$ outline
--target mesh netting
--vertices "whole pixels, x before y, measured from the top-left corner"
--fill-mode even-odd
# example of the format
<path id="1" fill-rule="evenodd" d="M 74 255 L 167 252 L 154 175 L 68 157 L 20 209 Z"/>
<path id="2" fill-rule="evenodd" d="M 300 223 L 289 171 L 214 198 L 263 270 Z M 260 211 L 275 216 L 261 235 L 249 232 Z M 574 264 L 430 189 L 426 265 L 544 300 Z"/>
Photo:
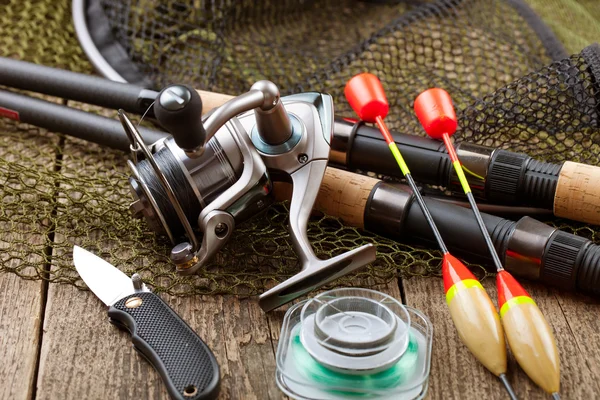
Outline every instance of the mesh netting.
<path id="1" fill-rule="evenodd" d="M 542 68 L 562 53 L 559 45 L 521 2 L 484 0 L 409 2 L 386 4 L 352 1 L 216 1 L 194 2 L 136 1 L 122 2 L 102 0 L 103 9 L 112 25 L 113 36 L 126 48 L 139 69 L 158 86 L 178 80 L 201 88 L 234 94 L 247 90 L 254 81 L 265 77 L 277 83 L 285 94 L 309 89 L 332 93 L 338 115 L 351 115 L 342 93 L 345 82 L 355 73 L 367 70 L 380 76 L 390 99 L 389 125 L 399 132 L 414 134 L 422 131 L 412 113 L 412 101 L 420 91 L 435 85 L 450 91 L 461 117 L 462 135 L 472 141 L 522 151 L 549 161 L 572 160 L 597 164 L 596 82 L 592 80 L 585 59 L 579 55 Z M 39 279 L 83 285 L 72 267 L 71 250 L 73 243 L 89 249 L 131 274 L 136 269 L 154 289 L 174 294 L 226 293 L 255 294 L 299 271 L 286 229 L 287 205 L 277 204 L 262 217 L 239 226 L 230 242 L 211 265 L 195 277 L 180 277 L 168 261 L 169 242 L 154 235 L 143 222 L 132 217 L 128 209 L 130 200 L 124 154 L 0 118 L 0 249 L 0 270 L 13 272 L 27 279 Z M 4 0 L 0 24 L 0 54 L 76 71 L 92 72 L 74 37 L 67 1 Z M 320 257 L 329 257 L 365 243 L 378 243 L 378 261 L 357 274 L 364 283 L 380 283 L 401 276 L 439 274 L 440 253 L 399 243 L 344 226 L 334 217 L 324 216 L 310 222 L 309 237 Z M 556 221 L 559 227 L 595 240 L 598 232 L 589 226 Z M 115 116 L 107 111 L 86 106 L 87 110 Z M 481 278 L 488 273 L 482 268 L 475 268 Z"/>

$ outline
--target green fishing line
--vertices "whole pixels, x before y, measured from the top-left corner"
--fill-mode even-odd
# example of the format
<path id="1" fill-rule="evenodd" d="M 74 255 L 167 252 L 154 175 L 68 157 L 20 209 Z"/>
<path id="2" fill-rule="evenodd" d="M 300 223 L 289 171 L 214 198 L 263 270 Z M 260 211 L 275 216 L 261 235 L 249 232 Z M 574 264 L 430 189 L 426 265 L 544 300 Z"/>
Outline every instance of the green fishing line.
<path id="1" fill-rule="evenodd" d="M 396 364 L 386 370 L 371 374 L 348 374 L 332 370 L 318 363 L 306 350 L 300 340 L 299 329 L 293 337 L 291 346 L 294 362 L 298 371 L 309 380 L 327 387 L 344 387 L 350 390 L 379 390 L 393 388 L 402 384 L 408 380 L 413 375 L 418 358 L 418 352 L 419 348 L 417 340 L 412 333 L 409 336 L 409 341 L 408 346 L 405 352 Z M 361 393 L 357 392 L 335 391 L 331 390 L 331 392 L 342 393 L 346 395 L 361 396 Z"/>

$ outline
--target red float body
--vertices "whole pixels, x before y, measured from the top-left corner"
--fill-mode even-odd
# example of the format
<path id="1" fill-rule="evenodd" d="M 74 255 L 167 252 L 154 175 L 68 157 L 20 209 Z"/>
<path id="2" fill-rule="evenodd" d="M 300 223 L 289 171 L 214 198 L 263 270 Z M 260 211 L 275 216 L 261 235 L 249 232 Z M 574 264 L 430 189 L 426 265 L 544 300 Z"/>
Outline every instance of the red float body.
<path id="1" fill-rule="evenodd" d="M 478 280 L 460 260 L 448 253 L 443 255 L 442 267 L 442 271 L 444 286 L 444 291 L 445 293 L 455 284 L 463 280 L 469 279 Z"/>
<path id="2" fill-rule="evenodd" d="M 440 88 L 432 88 L 423 92 L 415 99 L 414 108 L 416 114 L 420 122 L 429 136 L 435 139 L 442 139 L 444 134 L 453 135 L 457 128 L 457 119 L 450 95 L 444 90 Z"/>
<path id="3" fill-rule="evenodd" d="M 509 272 L 504 270 L 497 273 L 496 281 L 497 279 L 498 299 L 498 306 L 500 310 L 505 303 L 513 298 L 522 296 L 531 297 L 527 292 L 516 280 Z"/>
<path id="4" fill-rule="evenodd" d="M 362 73 L 355 76 L 348 81 L 345 87 L 344 93 L 351 107 L 357 114 L 361 120 L 371 123 L 376 123 L 377 116 L 384 120 L 389 111 L 389 104 L 382 85 L 379 79 L 375 75 L 368 73 Z"/>

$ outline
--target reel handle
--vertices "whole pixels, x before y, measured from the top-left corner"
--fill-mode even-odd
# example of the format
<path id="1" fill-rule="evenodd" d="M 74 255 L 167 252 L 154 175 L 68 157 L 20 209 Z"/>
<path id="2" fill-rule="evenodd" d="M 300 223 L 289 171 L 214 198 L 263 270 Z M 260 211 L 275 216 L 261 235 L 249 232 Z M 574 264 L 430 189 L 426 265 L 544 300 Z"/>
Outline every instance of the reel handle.
<path id="1" fill-rule="evenodd" d="M 294 249 L 301 263 L 301 272 L 266 292 L 259 297 L 259 305 L 265 311 L 270 311 L 338 278 L 347 274 L 375 260 L 377 250 L 373 244 L 368 244 L 344 253 L 326 260 L 321 260 L 314 254 L 307 235 L 308 220 L 320 188 L 327 166 L 327 160 L 322 159 L 313 161 L 290 175 L 293 183 L 293 189 L 289 217 L 291 238 Z"/>
<path id="2" fill-rule="evenodd" d="M 173 136 L 175 143 L 189 155 L 197 154 L 199 149 L 203 148 L 207 140 L 207 134 L 201 118 L 203 106 L 200 96 L 196 90 L 189 86 L 177 84 L 168 86 L 160 92 L 154 104 L 153 111 L 159 123 Z"/>

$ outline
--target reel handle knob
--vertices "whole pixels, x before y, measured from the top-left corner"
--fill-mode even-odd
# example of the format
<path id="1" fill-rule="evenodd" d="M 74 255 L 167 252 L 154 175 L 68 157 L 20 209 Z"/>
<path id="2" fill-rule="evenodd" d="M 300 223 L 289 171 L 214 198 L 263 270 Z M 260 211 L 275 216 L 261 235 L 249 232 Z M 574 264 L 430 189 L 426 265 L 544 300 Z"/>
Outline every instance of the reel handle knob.
<path id="1" fill-rule="evenodd" d="M 154 113 L 158 121 L 173 137 L 176 144 L 188 154 L 195 154 L 205 145 L 207 136 L 201 117 L 202 115 L 202 101 L 196 90 L 186 85 L 177 84 L 168 86 L 159 93 L 154 105 Z"/>
<path id="2" fill-rule="evenodd" d="M 450 95 L 444 89 L 438 88 L 432 88 L 423 92 L 415 99 L 414 106 L 415 113 L 426 132 L 431 138 L 438 139 L 442 139 L 444 134 L 453 135 L 457 128 L 457 119 Z"/>
<path id="3" fill-rule="evenodd" d="M 377 76 L 369 73 L 361 73 L 350 79 L 345 86 L 344 93 L 350 105 L 361 120 L 371 123 L 375 123 L 378 117 L 384 119 L 387 115 L 389 111 L 389 104 L 383 87 Z"/>

